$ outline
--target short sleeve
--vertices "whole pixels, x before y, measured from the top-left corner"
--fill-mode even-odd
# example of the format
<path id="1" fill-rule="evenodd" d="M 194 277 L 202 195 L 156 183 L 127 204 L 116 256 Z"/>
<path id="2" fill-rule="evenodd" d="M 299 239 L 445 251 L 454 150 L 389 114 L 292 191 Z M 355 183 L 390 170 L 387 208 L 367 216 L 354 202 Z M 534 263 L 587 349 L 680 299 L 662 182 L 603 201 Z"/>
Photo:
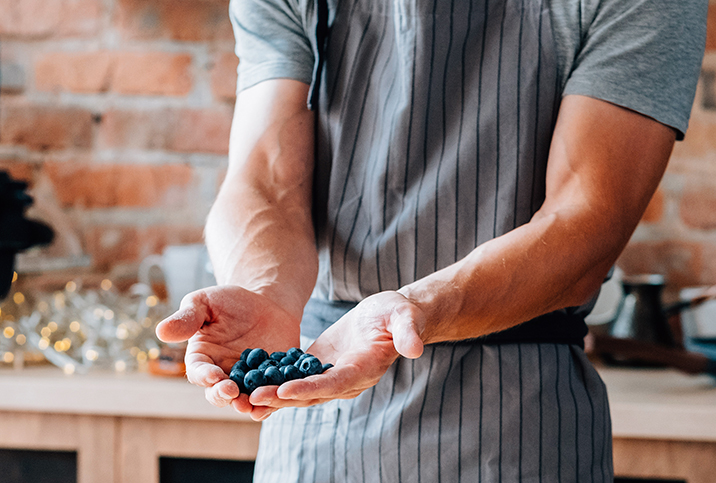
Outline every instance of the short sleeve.
<path id="1" fill-rule="evenodd" d="M 236 53 L 239 59 L 237 91 L 243 90 L 265 80 L 280 78 L 288 78 L 311 84 L 314 56 L 311 43 L 306 33 L 305 16 L 301 14 L 297 0 L 230 0 L 229 13 L 236 40 Z"/>
<path id="2" fill-rule="evenodd" d="M 705 45 L 707 0 L 604 0 L 599 2 L 592 19 L 584 28 L 579 48 L 563 94 L 579 94 L 601 99 L 644 114 L 676 130 L 678 139 L 682 139 L 687 127 L 700 70 Z"/>

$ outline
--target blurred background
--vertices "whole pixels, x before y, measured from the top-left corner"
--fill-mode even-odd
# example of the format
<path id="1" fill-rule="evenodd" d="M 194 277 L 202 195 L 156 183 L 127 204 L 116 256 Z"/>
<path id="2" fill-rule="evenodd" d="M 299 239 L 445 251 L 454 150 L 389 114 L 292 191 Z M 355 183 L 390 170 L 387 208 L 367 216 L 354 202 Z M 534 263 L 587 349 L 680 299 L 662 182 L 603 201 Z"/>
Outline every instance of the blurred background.
<path id="1" fill-rule="evenodd" d="M 10 482 L 123 481 L 160 481 L 192 481 L 192 470 L 219 483 L 225 475 L 242 473 L 248 482 L 251 467 L 221 467 L 229 461 L 251 461 L 258 430 L 236 414 L 208 407 L 201 393 L 179 379 L 110 379 L 100 375 L 86 381 L 70 376 L 95 367 L 113 374 L 181 374 L 180 356 L 154 339 L 153 325 L 176 306 L 185 287 L 210 283 L 202 243 L 203 223 L 225 173 L 238 62 L 228 12 L 228 0 L 0 0 L 0 168 L 25 184 L 34 201 L 26 216 L 50 224 L 55 232 L 53 244 L 19 254 L 11 294 L 0 307 L 0 439 L 0 475 L 26 470 Z M 716 0 L 710 0 L 707 47 L 686 139 L 676 145 L 668 170 L 633 237 L 617 264 L 625 275 L 656 274 L 663 276 L 663 299 L 675 302 L 685 288 L 716 286 Z M 613 405 L 615 425 L 615 436 L 633 437 L 695 439 L 714 443 L 699 454 L 716 455 L 716 413 L 689 427 L 690 403 L 683 403 L 684 431 L 661 435 L 629 426 L 637 414 Z M 641 469 L 627 469 L 635 460 L 633 447 L 622 441 L 617 459 L 625 476 L 643 475 L 668 453 L 686 462 L 695 450 L 648 446 L 654 457 Z M 654 382 L 663 392 L 708 390 L 708 401 L 716 401 L 712 380 Z M 629 389 L 634 386 L 626 376 L 604 374 L 609 387 Z M 54 387 L 57 374 L 25 370 L 30 365 L 49 362 L 64 382 Z M 58 477 L 50 480 L 27 472 L 28 464 Z M 21 452 L 29 448 L 43 448 L 45 459 Z M 46 387 L 52 387 L 55 406 L 48 408 Z M 47 412 L 64 414 L 68 419 L 42 419 Z M 170 267 L 193 275 L 184 281 Z M 211 466 L 193 458 L 213 458 Z M 177 406 L 167 405 L 167 398 L 177 398 Z M 683 414 L 670 407 L 664 415 Z M 76 457 L 93 451 L 91 460 Z M 62 452 L 76 455 L 63 461 Z M 237 444 L 236 434 L 248 435 Z M 716 319 L 710 325 L 716 335 Z"/>
<path id="2" fill-rule="evenodd" d="M 90 276 L 132 279 L 141 260 L 169 245 L 201 242 L 204 218 L 220 184 L 225 167 L 238 61 L 233 53 L 233 36 L 227 13 L 228 0 L 0 0 L 0 55 L 2 80 L 0 102 L 0 168 L 27 182 L 35 199 L 34 214 L 50 221 L 58 235 L 51 249 L 43 251 L 44 265 L 39 259 L 24 263 L 26 273 L 64 266 Z M 668 290 L 716 283 L 716 3 L 709 8 L 710 27 L 702 73 L 685 142 L 677 143 L 668 171 L 619 265 L 628 273 L 660 273 L 666 277 Z"/>

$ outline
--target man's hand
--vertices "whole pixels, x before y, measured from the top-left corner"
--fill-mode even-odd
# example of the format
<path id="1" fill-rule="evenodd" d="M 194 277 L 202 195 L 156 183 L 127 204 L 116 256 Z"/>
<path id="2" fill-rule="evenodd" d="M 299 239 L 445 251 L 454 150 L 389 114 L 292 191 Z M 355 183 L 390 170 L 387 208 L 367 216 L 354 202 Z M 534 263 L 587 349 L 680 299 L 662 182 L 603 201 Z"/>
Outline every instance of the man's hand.
<path id="1" fill-rule="evenodd" d="M 246 348 L 260 347 L 270 351 L 285 350 L 299 345 L 299 321 L 268 298 L 237 286 L 219 286 L 201 290 L 188 294 L 182 301 L 180 309 L 157 326 L 157 337 L 166 342 L 189 341 L 185 358 L 188 381 L 204 388 L 207 400 L 220 408 L 231 404 L 238 412 L 251 412 L 253 408 L 245 394 L 240 395 L 238 386 L 227 377 L 231 368 Z"/>
<path id="2" fill-rule="evenodd" d="M 347 399 L 355 397 L 378 382 L 399 355 L 409 358 L 417 358 L 422 354 L 423 344 L 420 335 L 426 323 L 423 313 L 398 292 L 382 292 L 367 298 L 325 331 L 307 351 L 316 356 L 324 363 L 331 363 L 335 366 L 323 374 L 285 383 L 279 387 L 271 386 L 258 388 L 250 397 L 251 404 L 255 407 L 251 414 L 252 419 L 262 420 L 279 408 L 289 406 L 303 407 L 322 403 L 335 399 Z"/>

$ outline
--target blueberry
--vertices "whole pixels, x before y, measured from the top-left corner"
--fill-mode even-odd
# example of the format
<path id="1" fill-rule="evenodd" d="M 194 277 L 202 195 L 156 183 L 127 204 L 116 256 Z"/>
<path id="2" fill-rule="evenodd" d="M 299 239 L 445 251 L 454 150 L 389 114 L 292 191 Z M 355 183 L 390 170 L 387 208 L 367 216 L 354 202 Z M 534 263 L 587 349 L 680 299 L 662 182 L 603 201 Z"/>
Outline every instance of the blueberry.
<path id="1" fill-rule="evenodd" d="M 277 351 L 270 354 L 269 358 L 278 362 L 281 361 L 282 358 L 286 356 L 286 354 L 285 352 Z"/>
<path id="2" fill-rule="evenodd" d="M 239 360 L 246 361 L 249 354 L 252 350 L 251 348 L 246 348 L 242 353 Z"/>
<path id="3" fill-rule="evenodd" d="M 303 353 L 303 351 L 299 348 L 294 347 L 294 348 L 289 349 L 286 354 L 288 356 L 293 358 L 297 360 Z"/>
<path id="4" fill-rule="evenodd" d="M 230 373 L 229 378 L 236 383 L 239 388 L 241 393 L 248 393 L 247 389 L 244 383 L 245 372 L 238 368 L 234 368 Z"/>
<path id="5" fill-rule="evenodd" d="M 260 371 L 256 369 L 252 369 L 245 375 L 244 380 L 244 384 L 249 394 L 253 392 L 257 388 L 266 385 L 266 380 L 264 374 Z"/>
<path id="6" fill-rule="evenodd" d="M 258 368 L 260 364 L 268 358 L 268 353 L 263 349 L 259 348 L 255 348 L 247 355 L 246 361 L 250 368 L 254 369 Z"/>
<path id="7" fill-rule="evenodd" d="M 301 354 L 300 356 L 294 364 L 296 367 L 300 368 L 301 363 L 307 358 L 312 356 L 311 354 L 303 353 L 305 354 Z"/>
<path id="8" fill-rule="evenodd" d="M 312 375 L 319 374 L 322 369 L 322 365 L 319 359 L 313 356 L 309 356 L 302 361 L 299 367 L 300 371 L 307 375 Z"/>
<path id="9" fill-rule="evenodd" d="M 237 368 L 241 370 L 242 372 L 246 373 L 251 369 L 248 365 L 244 360 L 240 360 L 235 363 L 233 368 L 231 369 Z"/>
<path id="10" fill-rule="evenodd" d="M 288 356 L 283 357 L 280 362 L 280 366 L 284 366 L 293 365 L 297 360 L 297 359 L 287 355 Z"/>
<path id="11" fill-rule="evenodd" d="M 293 365 L 288 365 L 281 368 L 281 371 L 284 377 L 285 382 L 292 381 L 290 380 L 300 379 L 304 377 L 304 375 L 298 368 Z"/>
<path id="12" fill-rule="evenodd" d="M 320 373 L 322 373 L 331 368 L 334 367 L 333 364 L 327 363 L 325 365 L 324 363 L 321 369 Z"/>
<path id="13" fill-rule="evenodd" d="M 259 370 L 265 373 L 266 369 L 271 366 L 276 367 L 280 364 L 276 361 L 272 359 L 266 359 L 258 366 L 258 370 Z"/>
<path id="14" fill-rule="evenodd" d="M 269 366 L 264 373 L 265 380 L 267 385 L 281 385 L 285 380 L 283 375 L 279 369 L 275 366 Z"/>

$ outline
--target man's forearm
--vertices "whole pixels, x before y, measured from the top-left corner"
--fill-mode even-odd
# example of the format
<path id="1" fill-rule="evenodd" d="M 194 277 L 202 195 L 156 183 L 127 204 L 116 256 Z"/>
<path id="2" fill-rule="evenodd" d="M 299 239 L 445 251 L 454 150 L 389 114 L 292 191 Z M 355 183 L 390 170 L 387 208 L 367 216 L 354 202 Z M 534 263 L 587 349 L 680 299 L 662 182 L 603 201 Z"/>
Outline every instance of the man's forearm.
<path id="1" fill-rule="evenodd" d="M 425 312 L 427 322 L 422 337 L 425 342 L 432 342 L 473 338 L 508 328 L 553 310 L 583 304 L 598 289 L 604 277 L 629 239 L 664 172 L 675 137 L 669 128 L 641 115 L 602 101 L 580 96 L 567 96 L 563 101 L 551 148 L 547 174 L 547 196 L 544 204 L 530 222 L 477 248 L 463 260 L 398 290 Z"/>
<path id="2" fill-rule="evenodd" d="M 299 319 L 303 306 L 310 296 L 317 276 L 318 262 L 311 216 L 311 198 L 313 163 L 313 113 L 305 108 L 306 85 L 297 82 L 281 80 L 263 83 L 239 95 L 232 127 L 229 171 L 206 223 L 206 240 L 218 283 L 238 285 L 267 296 Z"/>

